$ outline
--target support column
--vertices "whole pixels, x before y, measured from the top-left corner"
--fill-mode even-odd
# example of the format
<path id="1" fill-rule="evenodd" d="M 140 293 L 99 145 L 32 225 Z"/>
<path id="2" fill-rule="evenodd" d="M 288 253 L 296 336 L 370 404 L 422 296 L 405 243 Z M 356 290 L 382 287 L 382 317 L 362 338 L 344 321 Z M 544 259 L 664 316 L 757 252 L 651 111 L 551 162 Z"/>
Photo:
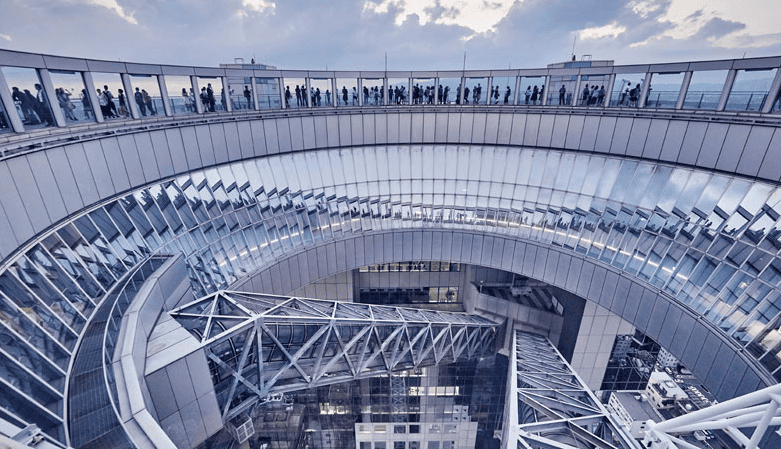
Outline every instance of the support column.
<path id="1" fill-rule="evenodd" d="M 60 127 L 66 127 L 67 125 L 64 114 L 63 113 L 59 106 L 59 102 L 57 101 L 55 91 L 48 69 L 38 69 L 40 79 L 46 99 L 47 103 L 49 106 L 53 117 L 57 126 Z"/>
<path id="2" fill-rule="evenodd" d="M 737 71 L 736 69 L 730 69 L 726 78 L 725 81 L 716 111 L 723 111 L 725 110 L 729 95 L 731 91 L 736 77 Z"/>
<path id="3" fill-rule="evenodd" d="M 159 89 L 161 94 L 161 98 L 163 103 L 164 111 L 165 115 L 169 117 L 173 116 L 173 112 L 167 90 L 164 77 L 163 75 L 158 75 L 157 77 Z"/>
<path id="4" fill-rule="evenodd" d="M 220 77 L 222 85 L 222 89 L 223 95 L 225 102 L 225 107 L 227 112 L 233 112 L 231 93 L 230 95 L 230 86 L 228 82 L 228 78 L 225 76 Z"/>
<path id="5" fill-rule="evenodd" d="M 127 106 L 131 114 L 132 118 L 136 119 L 140 119 L 141 117 L 137 104 L 135 100 L 134 92 L 132 89 L 132 84 L 131 79 L 129 74 L 123 73 L 121 76 L 124 89 L 126 93 L 126 98 Z"/>
<path id="6" fill-rule="evenodd" d="M 290 106 L 286 104 L 286 94 L 284 82 L 284 78 L 282 77 L 277 78 L 277 79 L 280 90 L 281 102 L 281 109 L 285 109 L 289 107 Z"/>
<path id="7" fill-rule="evenodd" d="M 541 105 L 543 106 L 547 106 L 547 98 L 549 93 L 550 85 L 550 76 L 546 74 L 545 79 L 544 90 L 542 93 Z"/>
<path id="8" fill-rule="evenodd" d="M 768 96 L 762 107 L 761 112 L 763 113 L 767 113 L 771 112 L 773 105 L 781 93 L 779 91 L 781 88 L 781 69 L 777 70 L 777 71 L 768 93 Z"/>
<path id="9" fill-rule="evenodd" d="M 358 77 L 357 83 L 358 97 L 358 104 L 359 106 L 363 106 L 363 93 L 362 89 L 363 85 L 362 81 L 362 77 Z"/>
<path id="10" fill-rule="evenodd" d="M 191 78 L 192 89 L 194 94 L 196 111 L 199 115 L 204 113 L 204 106 L 202 102 L 200 97 L 200 93 L 197 76 L 191 74 L 190 78 Z"/>
<path id="11" fill-rule="evenodd" d="M 102 123 L 105 121 L 96 92 L 91 72 L 83 72 L 83 77 L 87 93 L 95 118 L 98 123 Z"/>
<path id="12" fill-rule="evenodd" d="M 649 95 L 652 78 L 653 74 L 650 72 L 646 73 L 644 82 L 641 91 L 640 98 L 638 98 L 637 107 L 639 109 L 645 108 L 648 95 Z"/>
<path id="13" fill-rule="evenodd" d="M 512 103 L 514 106 L 517 105 L 520 97 L 519 92 L 521 85 L 521 78 L 522 78 L 519 74 L 516 78 L 515 88 L 514 92 L 513 103 Z"/>
<path id="14" fill-rule="evenodd" d="M 24 126 L 16 108 L 7 83 L 7 82 L 1 69 L 0 72 L 0 100 L 2 101 L 6 115 L 14 132 L 21 133 L 25 131 Z"/>
<path id="15" fill-rule="evenodd" d="M 688 90 L 691 80 L 693 72 L 689 71 L 685 72 L 678 98 L 675 108 L 677 110 L 683 109 L 683 107 Z"/>
<path id="16" fill-rule="evenodd" d="M 572 102 L 569 106 L 574 107 L 578 106 L 579 99 L 583 98 L 582 97 L 581 82 L 582 84 L 582 75 L 578 73 L 576 80 L 575 86 L 573 90 Z M 606 94 L 607 96 L 607 91 Z"/>
<path id="17" fill-rule="evenodd" d="M 248 109 L 252 109 L 256 111 L 260 110 L 258 99 L 257 87 L 256 78 L 253 73 L 250 80 L 251 98 L 253 102 L 253 107 Z"/>

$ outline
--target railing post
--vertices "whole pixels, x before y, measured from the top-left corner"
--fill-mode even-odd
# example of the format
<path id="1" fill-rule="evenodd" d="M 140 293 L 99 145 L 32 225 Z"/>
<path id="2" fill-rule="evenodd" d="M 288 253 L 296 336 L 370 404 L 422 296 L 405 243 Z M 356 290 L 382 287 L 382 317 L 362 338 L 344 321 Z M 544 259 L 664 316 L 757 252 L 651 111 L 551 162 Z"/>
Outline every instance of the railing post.
<path id="1" fill-rule="evenodd" d="M 776 72 L 774 79 L 769 90 L 767 99 L 763 105 L 761 109 L 761 113 L 768 113 L 772 111 L 772 108 L 779 95 L 779 89 L 781 89 L 781 67 Z"/>
<path id="2" fill-rule="evenodd" d="M 106 120 L 100 108 L 99 100 L 96 93 L 92 76 L 91 72 L 83 72 L 83 76 L 87 94 L 94 114 L 97 122 L 102 123 Z"/>
<path id="3" fill-rule="evenodd" d="M 201 100 L 200 93 L 197 76 L 192 75 L 190 76 L 196 110 L 197 114 L 204 114 L 204 106 Z"/>
<path id="4" fill-rule="evenodd" d="M 170 102 L 164 77 L 165 76 L 161 74 L 157 76 L 159 89 L 161 94 L 161 98 L 163 103 L 164 111 L 165 115 L 169 117 L 173 116 L 173 111 Z"/>
<path id="5" fill-rule="evenodd" d="M 18 114 L 18 111 L 12 97 L 6 80 L 1 69 L 0 71 L 0 100 L 2 101 L 6 115 L 14 132 L 19 133 L 23 133 L 25 130 L 21 119 Z"/>
<path id="6" fill-rule="evenodd" d="M 40 79 L 46 99 L 48 105 L 55 120 L 56 125 L 59 127 L 66 127 L 67 125 L 63 112 L 59 106 L 55 91 L 48 69 L 38 69 Z"/>
<path id="7" fill-rule="evenodd" d="M 737 74 L 737 69 L 730 69 L 725 80 L 721 95 L 717 106 L 716 111 L 724 111 Z"/>
<path id="8" fill-rule="evenodd" d="M 678 98 L 675 108 L 677 110 L 683 109 L 683 107 L 693 73 L 692 71 L 685 72 Z"/>

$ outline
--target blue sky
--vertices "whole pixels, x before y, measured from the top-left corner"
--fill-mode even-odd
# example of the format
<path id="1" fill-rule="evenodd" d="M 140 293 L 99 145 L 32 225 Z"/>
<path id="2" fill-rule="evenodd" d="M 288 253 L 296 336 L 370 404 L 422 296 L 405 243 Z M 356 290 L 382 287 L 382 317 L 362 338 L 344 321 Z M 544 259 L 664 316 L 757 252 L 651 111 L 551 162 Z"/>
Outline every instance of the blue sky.
<path id="1" fill-rule="evenodd" d="M 383 70 L 386 51 L 389 70 L 462 69 L 465 51 L 467 69 L 540 67 L 570 58 L 574 41 L 576 54 L 615 60 L 616 64 L 751 57 L 781 55 L 780 0 L 579 0 L 307 0 L 0 0 L 3 12 L 0 21 L 0 48 L 98 59 L 190 65 L 213 66 L 241 57 L 290 69 Z"/>

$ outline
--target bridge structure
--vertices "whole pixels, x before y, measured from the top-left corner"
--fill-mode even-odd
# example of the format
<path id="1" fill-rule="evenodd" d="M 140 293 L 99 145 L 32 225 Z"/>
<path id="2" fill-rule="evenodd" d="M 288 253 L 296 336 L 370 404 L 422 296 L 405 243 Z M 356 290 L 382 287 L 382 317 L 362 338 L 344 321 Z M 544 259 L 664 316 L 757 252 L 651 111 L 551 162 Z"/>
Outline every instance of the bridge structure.
<path id="1" fill-rule="evenodd" d="M 3 419 L 20 428 L 35 423 L 55 445 L 69 445 L 68 398 L 78 386 L 69 381 L 76 354 L 98 309 L 126 276 L 154 255 L 182 255 L 194 298 L 227 289 L 284 295 L 317 279 L 370 264 L 409 260 L 442 260 L 507 270 L 549 283 L 608 309 L 659 342 L 695 373 L 720 401 L 774 385 L 781 377 L 781 290 L 781 205 L 781 119 L 779 97 L 781 57 L 622 66 L 606 62 L 576 61 L 539 68 L 511 70 L 362 72 L 262 70 L 251 66 L 214 68 L 125 63 L 0 51 L 0 292 Z M 152 103 L 135 101 L 135 89 L 146 90 Z M 188 95 L 210 85 L 213 98 Z M 526 87 L 546 86 L 542 94 L 526 96 Z M 428 97 L 413 94 L 419 86 L 430 86 Z M 114 92 L 107 104 L 96 89 Z M 23 91 L 40 92 L 33 104 Z M 308 92 L 295 100 L 295 86 Z M 500 97 L 487 98 L 499 86 Z"/>

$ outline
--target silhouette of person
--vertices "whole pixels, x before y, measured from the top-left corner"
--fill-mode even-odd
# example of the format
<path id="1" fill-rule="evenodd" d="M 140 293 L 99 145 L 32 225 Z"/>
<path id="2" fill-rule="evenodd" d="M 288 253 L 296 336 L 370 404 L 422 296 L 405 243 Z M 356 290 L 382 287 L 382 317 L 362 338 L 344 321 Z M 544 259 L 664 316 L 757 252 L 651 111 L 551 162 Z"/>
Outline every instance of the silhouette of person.
<path id="1" fill-rule="evenodd" d="M 146 116 L 146 104 L 145 106 L 143 95 L 138 87 L 136 87 L 134 97 L 135 101 L 137 104 L 139 108 L 139 110 L 142 116 Z"/>

